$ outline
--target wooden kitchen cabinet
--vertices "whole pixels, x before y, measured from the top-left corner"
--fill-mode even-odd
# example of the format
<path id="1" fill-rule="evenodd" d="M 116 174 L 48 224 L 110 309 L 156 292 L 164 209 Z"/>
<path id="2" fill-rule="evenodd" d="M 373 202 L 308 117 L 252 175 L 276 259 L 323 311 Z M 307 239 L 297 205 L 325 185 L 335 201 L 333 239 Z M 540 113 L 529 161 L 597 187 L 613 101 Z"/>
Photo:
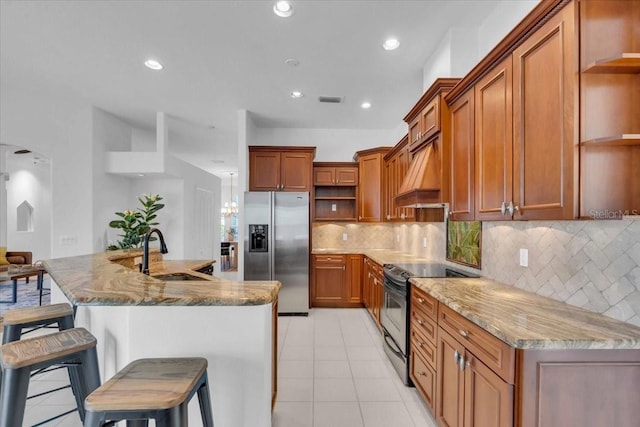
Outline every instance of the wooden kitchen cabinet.
<path id="1" fill-rule="evenodd" d="M 313 221 L 356 221 L 357 204 L 358 164 L 351 162 L 316 162 L 314 165 L 314 188 Z"/>
<path id="2" fill-rule="evenodd" d="M 468 427 L 509 427 L 513 425 L 513 385 L 508 384 L 492 371 L 477 357 L 441 328 L 438 335 L 438 359 L 437 400 L 436 419 L 439 424 L 452 427 L 463 426 Z"/>
<path id="3" fill-rule="evenodd" d="M 579 171 L 583 171 L 578 147 L 580 98 L 577 92 L 580 79 L 578 67 L 579 47 L 577 6 L 583 2 L 551 0 L 537 6 L 444 97 L 451 113 L 451 183 L 450 218 L 457 220 L 536 220 L 573 219 L 579 217 Z M 600 22 L 608 22 L 609 30 L 602 33 L 600 39 L 607 40 L 606 34 L 617 33 L 617 20 L 608 16 Z M 593 108 L 594 113 L 608 111 L 604 103 Z M 610 1 L 598 3 L 611 14 Z M 597 189 L 603 190 L 602 180 L 595 178 Z M 473 182 L 473 194 L 469 193 L 469 179 Z M 626 191 L 613 189 L 599 194 Z M 599 86 L 594 86 L 593 94 L 599 93 Z M 639 16 L 627 10 L 627 16 Z M 583 124 L 594 121 L 582 119 Z"/>
<path id="4" fill-rule="evenodd" d="M 640 103 L 637 96 L 640 92 L 640 37 L 638 33 L 640 26 L 640 2 L 620 0 L 603 1 L 585 0 L 579 3 L 581 50 L 580 97 L 581 101 L 580 162 L 580 216 L 598 219 L 618 219 L 625 215 L 640 215 L 640 111 Z"/>
<path id="5" fill-rule="evenodd" d="M 415 221 L 415 209 L 401 207 L 397 205 L 395 198 L 399 191 L 400 186 L 407 173 L 412 155 L 409 149 L 408 136 L 404 136 L 384 157 L 384 177 L 383 175 L 384 189 L 383 193 L 384 197 L 384 211 L 383 220 L 388 222 L 407 221 Z"/>
<path id="6" fill-rule="evenodd" d="M 390 147 L 381 147 L 372 149 L 360 151 L 355 154 L 354 158 L 359 164 L 358 202 L 358 222 L 381 222 L 384 213 L 383 183 L 384 156 L 390 149 Z"/>
<path id="7" fill-rule="evenodd" d="M 439 94 L 434 97 L 424 106 L 422 106 L 418 114 L 408 122 L 409 124 L 409 149 L 412 151 L 417 149 L 438 132 L 439 132 L 441 123 L 440 118 L 440 111 L 441 97 Z"/>
<path id="8" fill-rule="evenodd" d="M 474 89 L 466 92 L 450 106 L 451 124 L 451 133 L 450 137 L 451 153 L 450 174 L 451 184 L 449 214 L 449 219 L 457 221 L 462 220 L 469 221 L 475 219 L 474 191 L 475 175 L 474 177 L 475 156 L 474 152 L 475 144 Z"/>
<path id="9" fill-rule="evenodd" d="M 485 75 L 475 86 L 475 199 L 476 211 L 475 220 L 498 220 L 505 219 L 506 206 L 512 199 L 513 151 L 512 106 L 512 58 L 509 56 Z"/>
<path id="10" fill-rule="evenodd" d="M 249 191 L 297 191 L 302 192 L 307 191 L 312 192 L 313 159 L 315 155 L 315 147 L 285 147 L 263 146 L 249 146 Z"/>
<path id="11" fill-rule="evenodd" d="M 530 220 L 573 219 L 578 217 L 578 124 L 576 115 L 579 110 L 576 78 L 578 59 L 578 47 L 576 13 L 576 2 L 571 2 L 532 34 L 513 51 L 513 189 L 514 219 Z M 508 205 L 510 199 L 505 199 Z"/>
<path id="12" fill-rule="evenodd" d="M 364 304 L 367 309 L 379 328 L 381 327 L 380 322 L 380 313 L 382 305 L 383 291 L 383 267 L 371 259 L 365 256 L 364 263 L 363 288 L 363 296 Z"/>
<path id="13" fill-rule="evenodd" d="M 312 255 L 312 272 L 310 297 L 312 307 L 331 307 L 335 308 L 356 307 L 362 306 L 362 255 L 357 254 L 343 255 L 330 255 Z"/>
<path id="14" fill-rule="evenodd" d="M 436 410 L 436 392 L 437 378 L 436 374 L 437 364 L 437 312 L 438 302 L 434 298 L 417 288 L 412 286 L 411 290 L 410 315 L 410 337 L 409 360 L 410 368 L 409 375 L 419 393 L 433 414 Z"/>

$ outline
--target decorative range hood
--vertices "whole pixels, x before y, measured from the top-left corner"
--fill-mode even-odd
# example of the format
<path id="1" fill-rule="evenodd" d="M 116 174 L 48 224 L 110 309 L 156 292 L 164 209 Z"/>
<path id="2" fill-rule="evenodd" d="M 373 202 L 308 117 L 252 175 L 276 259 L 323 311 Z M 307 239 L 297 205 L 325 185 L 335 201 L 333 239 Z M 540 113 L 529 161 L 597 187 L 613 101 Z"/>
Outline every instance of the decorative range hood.
<path id="1" fill-rule="evenodd" d="M 397 205 L 401 207 L 416 208 L 443 208 L 446 204 L 442 202 L 441 161 L 441 155 L 437 141 L 433 141 L 416 152 L 405 177 L 400 187 L 395 199 Z"/>
<path id="2" fill-rule="evenodd" d="M 405 208 L 416 208 L 416 218 L 423 216 L 444 220 L 444 209 L 448 204 L 450 187 L 448 166 L 449 154 L 444 148 L 449 146 L 450 135 L 451 131 L 449 110 L 444 98 L 460 79 L 454 78 L 438 78 L 424 93 L 404 119 L 408 126 L 409 150 L 414 154 L 407 172 L 395 198 L 396 205 Z"/>

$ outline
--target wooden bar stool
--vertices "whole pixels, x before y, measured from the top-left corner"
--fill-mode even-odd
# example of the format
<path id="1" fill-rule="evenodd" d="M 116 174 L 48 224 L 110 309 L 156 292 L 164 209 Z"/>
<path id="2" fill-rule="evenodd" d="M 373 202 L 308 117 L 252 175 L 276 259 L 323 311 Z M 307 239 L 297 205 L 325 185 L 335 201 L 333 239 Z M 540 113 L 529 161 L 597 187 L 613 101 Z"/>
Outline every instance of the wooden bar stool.
<path id="1" fill-rule="evenodd" d="M 79 327 L 41 336 L 12 342 L 2 345 L 0 361 L 4 370 L 4 376 L 0 390 L 0 427 L 22 427 L 27 397 L 27 393 L 31 372 L 59 364 L 67 364 L 70 370 L 75 370 L 75 375 L 71 378 L 82 378 L 79 384 L 75 384 L 74 389 L 78 391 L 82 400 L 100 385 L 100 381 L 96 350 L 96 339 L 85 329 Z"/>
<path id="2" fill-rule="evenodd" d="M 22 335 L 57 323 L 58 330 L 70 329 L 74 327 L 74 314 L 72 306 L 67 303 L 63 303 L 45 306 L 10 310 L 5 314 L 4 319 L 2 345 L 20 339 Z"/>
<path id="3" fill-rule="evenodd" d="M 155 419 L 157 427 L 186 427 L 188 423 L 188 403 L 197 391 L 203 425 L 207 427 L 213 427 L 213 420 L 207 374 L 207 360 L 203 358 L 158 358 L 156 359 L 140 359 L 130 363 L 112 378 L 88 396 L 85 401 L 86 416 L 84 427 L 99 427 L 108 422 L 127 420 L 127 426 L 148 426 L 148 419 Z"/>

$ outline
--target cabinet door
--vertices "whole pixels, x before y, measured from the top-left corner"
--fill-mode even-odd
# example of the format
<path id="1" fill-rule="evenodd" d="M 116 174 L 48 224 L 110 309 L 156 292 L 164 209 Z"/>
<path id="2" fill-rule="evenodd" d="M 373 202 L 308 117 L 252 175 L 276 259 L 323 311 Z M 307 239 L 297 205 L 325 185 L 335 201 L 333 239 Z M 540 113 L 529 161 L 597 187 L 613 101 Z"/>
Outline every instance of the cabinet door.
<path id="1" fill-rule="evenodd" d="M 512 199 L 512 147 L 513 143 L 512 128 L 512 61 L 510 56 L 494 68 L 475 85 L 475 188 L 476 220 L 506 220 L 511 218 L 501 213 L 501 206 L 507 206 Z"/>
<path id="2" fill-rule="evenodd" d="M 281 190 L 288 191 L 311 191 L 312 183 L 312 163 L 313 157 L 311 153 L 289 152 L 285 151 L 281 153 L 281 167 L 280 171 L 281 177 L 280 182 L 281 186 Z"/>
<path id="3" fill-rule="evenodd" d="M 465 355 L 466 363 L 464 371 L 465 375 L 464 398 L 464 427 L 511 427 L 513 423 L 513 387 L 505 382 L 471 353 Z"/>
<path id="4" fill-rule="evenodd" d="M 338 167 L 335 171 L 335 184 L 345 186 L 356 186 L 358 183 L 358 167 Z"/>
<path id="5" fill-rule="evenodd" d="M 421 127 L 421 140 L 424 142 L 440 130 L 440 113 L 439 109 L 440 105 L 440 95 L 436 95 L 432 101 L 423 109 L 420 115 Z"/>
<path id="6" fill-rule="evenodd" d="M 464 347 L 448 334 L 440 328 L 438 333 L 437 360 L 437 380 L 436 419 L 439 425 L 450 427 L 462 427 L 464 403 L 464 375 L 458 364 L 459 357 L 464 355 Z"/>
<path id="7" fill-rule="evenodd" d="M 359 198 L 358 202 L 359 206 L 359 221 L 364 222 L 380 222 L 382 213 L 381 206 L 382 197 L 381 193 L 382 175 L 382 154 L 373 154 L 364 156 L 360 159 L 359 178 Z"/>
<path id="8" fill-rule="evenodd" d="M 408 169 L 412 158 L 412 155 L 407 144 L 407 146 L 397 154 L 398 155 L 396 171 L 396 185 L 395 194 L 398 194 L 400 186 L 402 185 L 402 182 L 407 174 Z M 410 221 L 415 221 L 415 208 L 397 208 L 397 215 L 399 215 L 401 220 Z"/>
<path id="9" fill-rule="evenodd" d="M 249 178 L 250 178 L 249 187 L 250 191 L 276 191 L 280 185 L 280 152 L 264 152 L 250 152 L 249 165 L 250 169 Z"/>
<path id="10" fill-rule="evenodd" d="M 450 219 L 455 220 L 475 220 L 474 196 L 474 91 L 470 90 L 450 106 L 451 122 L 451 134 L 450 138 L 451 150 L 451 186 Z"/>
<path id="11" fill-rule="evenodd" d="M 421 141 L 420 137 L 421 127 L 421 115 L 418 115 L 415 119 L 410 122 L 408 126 L 409 148 L 412 149 L 419 146 Z"/>
<path id="12" fill-rule="evenodd" d="M 352 304 L 360 305 L 362 301 L 363 263 L 363 259 L 362 255 L 346 255 L 346 286 L 347 295 L 346 302 Z"/>
<path id="13" fill-rule="evenodd" d="M 368 309 L 371 305 L 370 295 L 371 293 L 371 270 L 370 259 L 366 256 L 363 261 L 363 281 L 362 283 L 363 287 L 362 294 L 362 298 L 364 306 Z"/>
<path id="14" fill-rule="evenodd" d="M 410 351 L 410 375 L 417 389 L 432 413 L 435 413 L 436 397 L 436 378 L 435 371 L 425 361 L 416 350 L 412 348 Z"/>
<path id="15" fill-rule="evenodd" d="M 513 117 L 514 137 L 513 202 L 517 209 L 514 214 L 514 219 L 574 219 L 577 215 L 577 192 L 574 187 L 578 181 L 578 148 L 574 120 L 576 105 L 577 44 L 574 35 L 574 3 L 570 3 L 535 32 L 513 52 Z"/>
<path id="16" fill-rule="evenodd" d="M 385 166 L 384 183 L 384 196 L 385 200 L 384 205 L 384 221 L 395 221 L 398 216 L 398 209 L 396 208 L 395 197 L 397 193 L 397 175 L 398 159 L 395 154 L 393 157 L 385 161 L 384 168 Z"/>
<path id="17" fill-rule="evenodd" d="M 374 305 L 373 314 L 377 324 L 380 328 L 380 320 L 381 310 L 383 302 L 383 276 L 382 267 L 378 264 L 374 264 L 374 287 L 373 289 L 374 293 L 373 297 Z"/>
<path id="18" fill-rule="evenodd" d="M 346 295 L 345 288 L 345 262 L 343 256 L 319 256 L 315 255 L 313 259 L 314 263 L 314 275 L 311 299 L 312 305 L 318 307 L 335 307 L 340 305 L 343 301 Z"/>
<path id="19" fill-rule="evenodd" d="M 329 186 L 335 185 L 335 168 L 329 167 L 314 167 L 314 185 Z"/>

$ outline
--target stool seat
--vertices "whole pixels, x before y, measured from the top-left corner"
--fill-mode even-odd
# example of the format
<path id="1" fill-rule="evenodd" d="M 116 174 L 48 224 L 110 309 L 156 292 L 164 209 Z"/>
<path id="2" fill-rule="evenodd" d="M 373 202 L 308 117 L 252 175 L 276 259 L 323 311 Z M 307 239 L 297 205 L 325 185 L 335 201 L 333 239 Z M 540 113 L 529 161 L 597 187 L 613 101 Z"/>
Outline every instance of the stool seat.
<path id="1" fill-rule="evenodd" d="M 73 310 L 70 304 L 66 303 L 60 303 L 47 306 L 23 308 L 11 310 L 6 313 L 4 317 L 4 324 L 7 325 L 28 324 L 42 321 L 51 320 L 67 316 L 73 316 Z"/>
<path id="2" fill-rule="evenodd" d="M 159 359 L 140 359 L 132 362 L 87 397 L 85 401 L 85 409 L 89 411 L 164 410 L 177 406 L 186 401 L 207 368 L 207 360 L 203 358 L 161 358 Z"/>
<path id="3" fill-rule="evenodd" d="M 75 329 L 69 329 L 47 335 L 11 342 L 2 346 L 2 363 L 5 369 L 15 369 L 38 364 L 70 355 L 96 346 L 96 338 L 83 328 L 77 328 Z"/>

